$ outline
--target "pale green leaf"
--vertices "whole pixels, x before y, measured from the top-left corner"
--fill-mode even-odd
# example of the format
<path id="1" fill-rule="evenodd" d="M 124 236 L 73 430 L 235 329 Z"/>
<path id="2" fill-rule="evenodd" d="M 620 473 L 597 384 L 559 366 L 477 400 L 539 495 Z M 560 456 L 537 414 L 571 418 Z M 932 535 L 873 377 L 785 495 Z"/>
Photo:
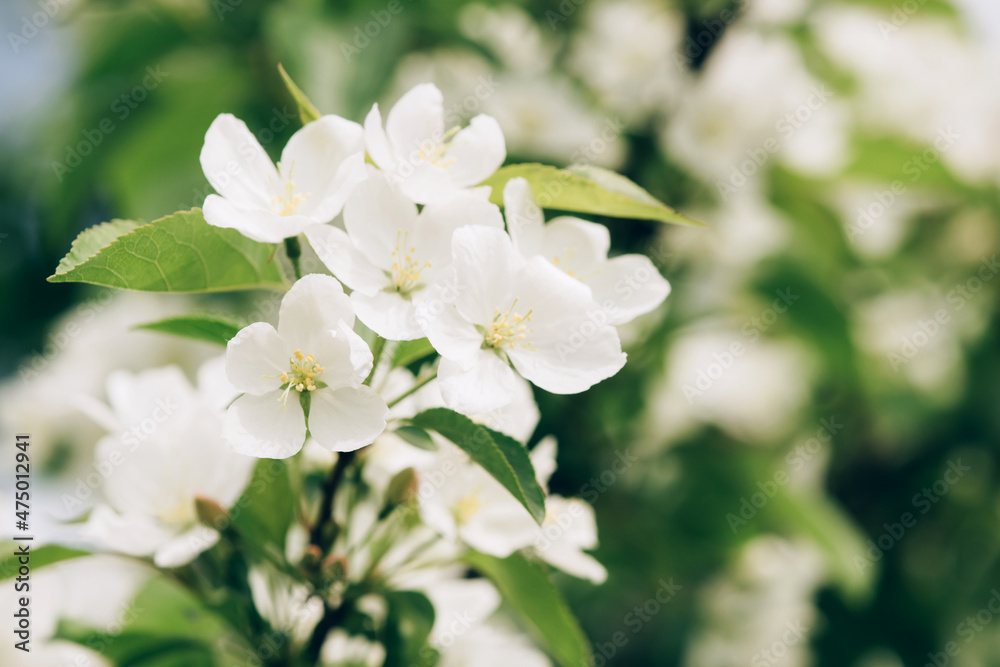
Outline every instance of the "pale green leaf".
<path id="1" fill-rule="evenodd" d="M 322 115 L 305 94 L 291 78 L 280 63 L 278 69 L 282 79 L 298 107 L 301 121 L 304 125 L 321 117 Z"/>
<path id="2" fill-rule="evenodd" d="M 243 327 L 227 319 L 212 315 L 185 315 L 167 318 L 153 322 L 138 325 L 134 328 L 159 332 L 193 339 L 225 346 L 239 331 Z"/>
<path id="3" fill-rule="evenodd" d="M 140 223 L 128 220 L 114 219 L 114 220 L 96 225 L 81 232 L 73 242 L 70 250 L 57 266 L 56 275 L 60 275 L 69 271 L 98 252 L 120 236 L 135 229 Z"/>
<path id="4" fill-rule="evenodd" d="M 88 258 L 69 269 L 48 278 L 49 282 L 81 282 L 125 289 L 182 293 L 200 293 L 255 289 L 284 289 L 285 285 L 278 263 L 272 260 L 273 246 L 248 239 L 235 230 L 213 227 L 206 222 L 198 208 L 176 213 L 122 234 Z"/>
<path id="5" fill-rule="evenodd" d="M 503 189 L 508 180 L 518 177 L 525 178 L 531 186 L 538 204 L 543 208 L 624 218 L 651 220 L 684 225 L 703 226 L 703 223 L 684 216 L 657 200 L 645 190 L 625 177 L 601 168 L 592 166 L 577 166 L 568 171 L 547 165 L 529 163 L 504 166 L 482 184 L 492 188 L 491 202 L 503 206 Z"/>

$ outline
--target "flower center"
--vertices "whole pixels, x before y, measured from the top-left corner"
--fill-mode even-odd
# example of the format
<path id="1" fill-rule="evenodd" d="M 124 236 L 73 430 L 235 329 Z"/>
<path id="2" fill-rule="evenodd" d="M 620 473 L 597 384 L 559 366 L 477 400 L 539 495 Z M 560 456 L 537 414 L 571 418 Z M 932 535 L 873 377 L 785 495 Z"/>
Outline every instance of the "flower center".
<path id="1" fill-rule="evenodd" d="M 460 131 L 460 127 L 456 126 L 445 132 L 439 140 L 435 140 L 431 137 L 418 147 L 417 152 L 418 159 L 439 167 L 447 167 L 456 162 L 454 158 L 445 158 L 445 155 L 451 146 L 451 140 Z"/>
<path id="2" fill-rule="evenodd" d="M 422 271 L 431 267 L 431 262 L 420 263 L 414 259 L 415 247 L 407 247 L 408 236 L 409 232 L 404 232 L 401 230 L 397 232 L 397 241 L 396 246 L 392 253 L 393 262 L 390 268 L 391 277 L 396 291 L 403 295 L 407 295 L 419 286 L 419 282 Z"/>
<path id="3" fill-rule="evenodd" d="M 275 186 L 275 190 L 279 193 L 271 199 L 271 210 L 281 216 L 287 216 L 295 214 L 299 206 L 309 198 L 310 193 L 301 193 L 297 194 L 295 191 L 296 187 L 292 177 L 292 169 L 284 179 L 280 187 Z M 281 172 L 281 163 L 278 163 L 278 168 L 280 174 Z"/>
<path id="4" fill-rule="evenodd" d="M 458 503 L 454 511 L 455 519 L 457 523 L 464 524 L 476 515 L 483 507 L 478 495 L 476 493 L 463 497 Z"/>
<path id="5" fill-rule="evenodd" d="M 501 312 L 499 306 L 495 310 L 493 320 L 484 333 L 484 344 L 495 349 L 507 348 L 511 349 L 518 346 L 528 349 L 533 349 L 531 342 L 526 340 L 527 333 L 533 332 L 533 328 L 529 328 L 525 322 L 530 322 L 532 311 L 531 309 L 524 316 L 514 311 L 517 302 L 516 298 L 507 312 Z"/>
<path id="6" fill-rule="evenodd" d="M 197 519 L 194 504 L 190 499 L 186 499 L 179 502 L 174 506 L 166 509 L 159 513 L 159 518 L 165 523 L 171 525 L 182 525 L 186 526 L 194 523 Z"/>
<path id="7" fill-rule="evenodd" d="M 317 363 L 312 354 L 304 354 L 297 348 L 290 359 L 290 371 L 283 372 L 279 377 L 284 391 L 278 400 L 283 403 L 284 408 L 287 404 L 288 396 L 293 389 L 301 393 L 305 391 L 313 391 L 317 388 L 315 381 L 325 368 Z"/>

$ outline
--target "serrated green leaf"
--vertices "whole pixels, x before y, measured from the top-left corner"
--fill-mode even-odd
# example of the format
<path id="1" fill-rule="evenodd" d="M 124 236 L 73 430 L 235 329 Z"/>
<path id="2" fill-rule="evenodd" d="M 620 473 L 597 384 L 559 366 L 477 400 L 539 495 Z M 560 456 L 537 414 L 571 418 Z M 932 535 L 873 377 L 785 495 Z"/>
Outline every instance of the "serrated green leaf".
<path id="1" fill-rule="evenodd" d="M 198 208 L 168 216 L 120 235 L 93 255 L 69 269 L 48 278 L 50 282 L 81 282 L 125 289 L 182 293 L 200 293 L 255 289 L 284 289 L 285 285 L 278 263 L 271 261 L 273 246 L 248 239 L 235 230 L 213 227 L 206 222 Z"/>
<path id="2" fill-rule="evenodd" d="M 426 644 L 435 620 L 435 611 L 433 605 L 423 593 L 412 591 L 391 591 L 385 594 L 387 605 L 386 627 L 384 641 L 386 653 L 384 667 L 430 667 L 436 663 L 437 653 Z"/>
<path id="3" fill-rule="evenodd" d="M 544 648 L 564 667 L 575 667 L 592 664 L 590 644 L 560 593 L 550 580 L 546 571 L 540 564 L 529 561 L 518 552 L 503 559 L 476 552 L 471 552 L 465 557 L 469 565 L 483 574 L 493 582 L 510 608 Z"/>
<path id="4" fill-rule="evenodd" d="M 5 543 L 3 549 L 4 558 L 0 565 L 0 579 L 4 580 L 17 576 L 20 564 L 18 550 L 20 546 L 29 545 L 30 565 L 32 573 L 43 567 L 63 561 L 89 555 L 89 552 L 70 548 L 58 545 L 49 545 L 38 547 L 32 547 L 30 542 L 21 541 Z"/>
<path id="5" fill-rule="evenodd" d="M 531 186 L 538 204 L 543 208 L 635 219 L 652 220 L 682 225 L 705 226 L 701 222 L 685 217 L 659 201 L 639 186 L 625 177 L 601 168 L 592 166 L 578 166 L 566 171 L 547 165 L 528 163 L 502 167 L 492 176 L 481 184 L 492 187 L 490 200 L 497 205 L 503 206 L 503 189 L 508 180 L 518 177 L 525 178 Z"/>
<path id="6" fill-rule="evenodd" d="M 70 251 L 59 263 L 56 269 L 56 275 L 66 273 L 98 252 L 120 236 L 131 231 L 140 225 L 140 223 L 128 220 L 114 219 L 114 220 L 96 225 L 81 232 L 72 243 Z"/>
<path id="7" fill-rule="evenodd" d="M 287 88 L 297 105 L 299 110 L 300 119 L 304 125 L 321 117 L 322 115 L 305 94 L 294 82 L 280 63 L 278 69 L 280 75 Z"/>
<path id="8" fill-rule="evenodd" d="M 224 346 L 241 330 L 241 326 L 225 318 L 212 315 L 186 315 L 173 317 L 135 326 L 134 328 L 153 331 L 219 344 Z"/>
<path id="9" fill-rule="evenodd" d="M 526 447 L 512 438 L 476 423 L 467 417 L 446 408 L 434 408 L 420 413 L 409 420 L 413 425 L 437 432 L 457 445 L 505 487 L 529 512 L 539 525 L 545 520 L 545 494 L 538 482 Z"/>
<path id="10" fill-rule="evenodd" d="M 415 426 L 405 425 L 396 429 L 394 433 L 410 444 L 421 449 L 432 451 L 436 451 L 438 447 L 426 430 Z"/>
<path id="11" fill-rule="evenodd" d="M 393 368 L 409 366 L 411 364 L 424 358 L 436 352 L 426 337 L 409 341 L 403 341 L 398 344 L 393 355 L 393 359 L 392 364 Z"/>

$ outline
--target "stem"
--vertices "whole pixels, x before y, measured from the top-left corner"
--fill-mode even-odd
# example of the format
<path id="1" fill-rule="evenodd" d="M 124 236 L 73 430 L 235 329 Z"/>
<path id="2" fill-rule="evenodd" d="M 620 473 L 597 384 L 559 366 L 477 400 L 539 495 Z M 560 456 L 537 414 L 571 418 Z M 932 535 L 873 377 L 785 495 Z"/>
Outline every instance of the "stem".
<path id="1" fill-rule="evenodd" d="M 372 347 L 373 363 L 372 370 L 362 384 L 369 385 L 373 379 L 376 371 L 380 364 L 382 355 L 386 345 L 386 339 L 376 334 Z"/>
<path id="2" fill-rule="evenodd" d="M 331 544 L 333 540 L 328 527 L 333 525 L 333 518 L 332 514 L 334 497 L 348 467 L 355 458 L 355 452 L 341 452 L 334 466 L 324 483 L 319 513 L 310 535 L 310 544 L 317 546 L 323 554 Z"/>
<path id="3" fill-rule="evenodd" d="M 306 664 L 311 666 L 318 664 L 322 648 L 328 633 L 346 620 L 351 607 L 344 601 L 336 609 L 324 604 L 324 615 L 314 629 L 309 639 L 305 649 Z"/>
<path id="4" fill-rule="evenodd" d="M 437 377 L 437 372 L 435 371 L 419 381 L 418 381 L 409 389 L 405 392 L 386 404 L 390 409 L 403 400 L 417 391 Z"/>
<path id="5" fill-rule="evenodd" d="M 301 245 L 298 237 L 287 237 L 284 241 L 287 256 L 291 263 L 296 280 L 300 279 L 302 275 L 300 259 L 302 253 L 301 249 Z"/>

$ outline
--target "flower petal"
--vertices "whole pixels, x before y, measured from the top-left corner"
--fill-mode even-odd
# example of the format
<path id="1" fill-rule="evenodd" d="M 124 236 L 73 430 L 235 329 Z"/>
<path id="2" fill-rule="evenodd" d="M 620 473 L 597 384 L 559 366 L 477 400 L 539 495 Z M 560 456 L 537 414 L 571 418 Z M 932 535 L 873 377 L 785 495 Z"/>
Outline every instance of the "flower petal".
<path id="1" fill-rule="evenodd" d="M 174 531 L 164 526 L 153 518 L 137 513 L 119 514 L 106 505 L 98 505 L 91 513 L 83 529 L 83 533 L 86 537 L 96 540 L 117 552 L 133 556 L 144 556 L 152 554 L 158 547 L 174 535 Z"/>
<path id="2" fill-rule="evenodd" d="M 617 331 L 607 323 L 607 316 L 592 299 L 588 288 L 567 276 L 539 256 L 527 261 L 524 268 L 518 275 L 515 290 L 519 298 L 519 308 L 531 309 L 533 329 L 527 340 L 530 346 L 517 346 L 506 351 L 518 373 L 537 386 L 553 393 L 566 394 L 578 393 L 618 372 L 626 362 Z"/>
<path id="3" fill-rule="evenodd" d="M 525 261 L 515 253 L 509 237 L 501 230 L 480 226 L 468 226 L 456 230 L 452 238 L 452 248 L 457 295 L 454 304 L 463 317 L 476 324 L 485 325 L 491 323 L 497 308 L 507 309 L 513 301 L 511 289 L 512 277 Z"/>
<path id="4" fill-rule="evenodd" d="M 291 350 L 301 349 L 304 354 L 317 353 L 313 348 L 322 345 L 339 330 L 341 320 L 351 327 L 354 323 L 354 315 L 350 300 L 344 292 L 340 282 L 333 277 L 322 274 L 308 274 L 296 282 L 282 299 L 279 314 L 278 333 L 286 342 Z M 322 365 L 328 365 L 324 359 Z"/>
<path id="5" fill-rule="evenodd" d="M 389 146 L 388 139 L 382 125 L 382 119 L 377 102 L 369 112 L 364 121 L 364 136 L 365 144 L 368 154 L 379 168 L 389 171 L 396 167 L 396 159 L 393 155 Z"/>
<path id="6" fill-rule="evenodd" d="M 423 208 L 417 220 L 415 237 L 413 245 L 415 248 L 414 259 L 421 263 L 428 262 L 429 266 L 422 273 L 422 280 L 433 282 L 436 275 L 452 261 L 452 239 L 454 231 L 467 225 L 478 225 L 503 230 L 504 223 L 499 208 L 478 195 L 462 191 L 448 198 L 428 204 Z"/>
<path id="7" fill-rule="evenodd" d="M 108 402 L 122 430 L 129 430 L 154 417 L 154 413 L 158 415 L 166 410 L 166 416 L 170 416 L 172 410 L 176 410 L 179 406 L 190 406 L 196 399 L 196 394 L 183 372 L 176 366 L 168 366 L 163 368 L 149 369 L 138 373 L 122 370 L 113 371 L 108 377 L 106 387 Z"/>
<path id="8" fill-rule="evenodd" d="M 439 142 L 444 135 L 443 98 L 439 89 L 434 84 L 426 83 L 417 85 L 401 97 L 391 109 L 386 119 L 386 131 L 394 154 L 401 160 L 416 164 L 420 150 L 427 151 Z"/>
<path id="9" fill-rule="evenodd" d="M 282 175 L 292 180 L 296 186 L 295 193 L 308 196 L 299 207 L 299 212 L 320 222 L 329 222 L 340 212 L 352 188 L 365 177 L 363 131 L 360 125 L 335 115 L 326 115 L 307 124 L 292 136 L 282 152 L 280 167 Z"/>
<path id="10" fill-rule="evenodd" d="M 380 291 L 372 295 L 355 292 L 350 297 L 358 318 L 367 326 L 380 336 L 389 340 L 413 340 L 423 337 L 423 332 L 417 322 L 416 315 L 416 308 L 410 300 L 395 292 Z"/>
<path id="11" fill-rule="evenodd" d="M 615 325 L 623 324 L 658 307 L 668 296 L 671 288 L 669 282 L 664 279 L 650 259 L 643 255 L 631 254 L 617 257 L 606 262 L 600 272 L 584 281 L 591 288 L 595 300 L 608 315 L 610 324 Z"/>
<path id="12" fill-rule="evenodd" d="M 544 216 L 534 197 L 530 185 L 526 179 L 518 177 L 509 180 L 504 188 L 503 197 L 507 229 L 515 248 L 523 257 L 528 258 L 543 252 L 543 238 Z"/>
<path id="13" fill-rule="evenodd" d="M 305 236 L 321 261 L 336 277 L 353 290 L 372 295 L 390 283 L 383 271 L 374 266 L 355 246 L 344 230 L 332 225 L 317 225 L 306 230 Z"/>
<path id="14" fill-rule="evenodd" d="M 302 448 L 306 435 L 305 417 L 300 404 L 298 392 L 292 390 L 283 408 L 282 391 L 278 390 L 259 396 L 247 394 L 236 400 L 228 410 L 222 434 L 236 452 L 260 458 L 286 458 L 295 454 Z"/>
<path id="15" fill-rule="evenodd" d="M 235 229 L 250 239 L 265 243 L 277 243 L 289 237 L 297 236 L 312 226 L 319 224 L 316 220 L 301 215 L 281 216 L 267 208 L 241 208 L 234 205 L 227 199 L 214 195 L 208 195 L 203 206 L 203 214 L 206 222 L 217 227 Z"/>
<path id="16" fill-rule="evenodd" d="M 270 324 L 263 322 L 256 322 L 241 330 L 227 345 L 226 362 L 226 375 L 229 381 L 237 391 L 258 395 L 273 391 L 281 384 L 278 378 L 289 366 L 288 348 L 287 344 Z"/>
<path id="17" fill-rule="evenodd" d="M 373 390 L 366 386 L 335 389 L 320 389 L 312 393 L 309 421 L 310 432 L 317 443 L 330 450 L 340 452 L 353 451 L 372 443 L 385 428 L 388 409 L 383 399 Z"/>
<path id="18" fill-rule="evenodd" d="M 206 133 L 205 140 L 200 156 L 200 161 L 205 175 L 212 187 L 235 206 L 254 208 L 269 208 L 274 186 L 279 182 L 278 172 L 261 145 L 243 122 L 230 114 L 221 114 L 213 122 Z"/>
<path id="19" fill-rule="evenodd" d="M 483 351 L 474 365 L 466 371 L 460 365 L 445 358 L 441 360 L 438 372 L 440 390 L 446 405 L 450 408 L 467 415 L 477 415 L 501 408 L 513 400 L 515 389 L 514 373 L 505 360 L 494 353 Z"/>
<path id="20" fill-rule="evenodd" d="M 218 542 L 220 535 L 217 531 L 205 526 L 194 526 L 185 532 L 172 538 L 158 547 L 154 555 L 154 564 L 160 568 L 171 568 L 180 567 L 189 563 L 202 552 L 212 547 Z"/>
<path id="21" fill-rule="evenodd" d="M 471 119 L 469 125 L 457 133 L 445 154 L 446 168 L 453 183 L 462 187 L 469 187 L 479 184 L 493 174 L 503 163 L 506 156 L 505 140 L 499 124 L 493 117 L 481 114 Z"/>
<path id="22" fill-rule="evenodd" d="M 417 219 L 416 206 L 401 192 L 390 184 L 384 174 L 370 168 L 368 178 L 354 189 L 346 204 L 344 212 L 344 224 L 350 238 L 361 253 L 376 267 L 387 271 L 396 259 L 392 254 L 400 246 L 404 247 L 415 226 Z"/>
<path id="23" fill-rule="evenodd" d="M 568 216 L 561 216 L 552 220 L 544 226 L 542 254 L 558 268 L 569 275 L 583 281 L 599 272 L 607 258 L 610 245 L 610 235 L 608 229 L 603 225 Z"/>
<path id="24" fill-rule="evenodd" d="M 416 321 L 434 348 L 443 356 L 467 368 L 476 363 L 483 343 L 483 335 L 474 325 L 460 315 L 453 304 L 457 296 L 454 280 L 449 278 L 431 288 L 417 304 Z"/>
<path id="25" fill-rule="evenodd" d="M 415 163 L 407 162 L 388 175 L 405 195 L 413 201 L 420 204 L 426 204 L 450 197 L 463 190 L 453 182 L 445 168 L 419 160 Z"/>

